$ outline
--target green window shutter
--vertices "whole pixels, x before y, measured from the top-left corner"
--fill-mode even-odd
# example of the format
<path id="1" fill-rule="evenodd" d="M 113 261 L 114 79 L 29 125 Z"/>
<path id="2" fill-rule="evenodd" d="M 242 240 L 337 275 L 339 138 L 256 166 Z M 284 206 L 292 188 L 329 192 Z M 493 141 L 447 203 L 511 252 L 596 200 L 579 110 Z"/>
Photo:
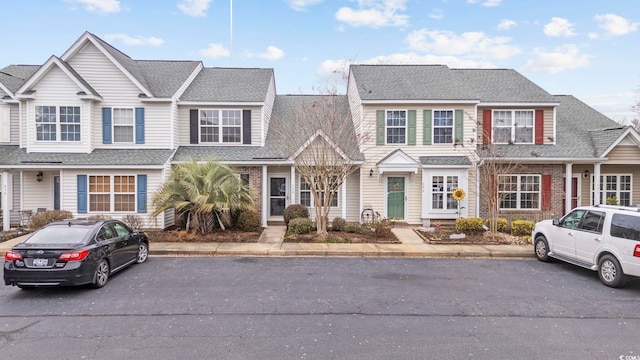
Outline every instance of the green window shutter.
<path id="1" fill-rule="evenodd" d="M 408 113 L 408 145 L 416 145 L 416 110 L 409 110 Z"/>
<path id="2" fill-rule="evenodd" d="M 431 145 L 432 143 L 432 111 L 430 110 L 424 110 L 423 121 L 423 144 L 426 145 Z"/>
<path id="3" fill-rule="evenodd" d="M 377 110 L 376 114 L 377 118 L 376 127 L 376 144 L 379 145 L 385 145 L 385 114 L 384 110 Z"/>
<path id="4" fill-rule="evenodd" d="M 454 122 L 455 130 L 454 132 L 455 134 L 454 144 L 463 144 L 464 142 L 464 135 L 463 131 L 464 121 L 463 110 L 457 109 L 459 110 L 455 110 L 455 124 Z"/>

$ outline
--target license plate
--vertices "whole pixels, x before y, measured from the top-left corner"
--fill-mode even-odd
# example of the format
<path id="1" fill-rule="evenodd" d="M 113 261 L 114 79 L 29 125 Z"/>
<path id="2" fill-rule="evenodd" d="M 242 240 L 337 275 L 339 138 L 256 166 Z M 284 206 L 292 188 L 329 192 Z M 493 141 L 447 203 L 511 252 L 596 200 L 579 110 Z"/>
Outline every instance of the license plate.
<path id="1" fill-rule="evenodd" d="M 48 259 L 43 259 L 37 258 L 33 260 L 33 266 L 36 267 L 44 267 L 48 265 Z"/>

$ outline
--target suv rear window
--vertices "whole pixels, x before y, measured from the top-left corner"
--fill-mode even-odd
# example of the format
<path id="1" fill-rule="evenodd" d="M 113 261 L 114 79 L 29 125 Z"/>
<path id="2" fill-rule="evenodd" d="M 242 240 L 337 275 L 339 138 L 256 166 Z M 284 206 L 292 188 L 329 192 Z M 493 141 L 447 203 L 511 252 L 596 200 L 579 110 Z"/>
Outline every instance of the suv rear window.
<path id="1" fill-rule="evenodd" d="M 633 240 L 640 241 L 640 217 L 636 216 L 621 214 L 614 214 L 611 221 L 611 226 L 610 235 L 616 237 Z"/>

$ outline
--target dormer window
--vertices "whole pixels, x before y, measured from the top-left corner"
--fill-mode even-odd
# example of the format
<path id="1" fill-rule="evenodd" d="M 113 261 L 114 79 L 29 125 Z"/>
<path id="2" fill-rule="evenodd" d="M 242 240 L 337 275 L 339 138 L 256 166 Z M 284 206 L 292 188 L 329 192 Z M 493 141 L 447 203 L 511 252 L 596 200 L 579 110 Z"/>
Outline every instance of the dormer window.
<path id="1" fill-rule="evenodd" d="M 530 144 L 534 143 L 534 110 L 493 110 L 493 135 L 494 143 L 503 144 Z"/>
<path id="2" fill-rule="evenodd" d="M 58 141 L 71 142 L 80 141 L 81 137 L 80 117 L 80 107 L 68 106 L 35 106 L 36 118 L 35 117 L 36 130 L 36 137 L 37 141 Z"/>
<path id="3" fill-rule="evenodd" d="M 199 109 L 200 139 L 200 143 L 242 143 L 242 110 L 230 109 Z"/>

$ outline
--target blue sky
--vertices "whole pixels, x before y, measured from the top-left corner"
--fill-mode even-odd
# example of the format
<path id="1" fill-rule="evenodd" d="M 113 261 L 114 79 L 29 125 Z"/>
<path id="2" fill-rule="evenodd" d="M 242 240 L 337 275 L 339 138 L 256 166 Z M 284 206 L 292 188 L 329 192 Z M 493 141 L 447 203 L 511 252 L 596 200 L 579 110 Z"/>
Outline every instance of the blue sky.
<path id="1" fill-rule="evenodd" d="M 0 55 L 0 67 L 12 64 L 42 64 L 52 55 L 61 56 L 85 30 L 94 33 L 134 59 L 200 60 L 208 67 L 257 67 L 274 69 L 278 94 L 313 93 L 314 89 L 339 80 L 333 72 L 349 63 L 397 64 L 443 64 L 457 68 L 514 68 L 552 94 L 571 94 L 617 121 L 629 121 L 635 116 L 630 107 L 640 99 L 640 7 L 635 0 L 297 0 L 2 0 L 0 22 L 5 30 Z"/>

